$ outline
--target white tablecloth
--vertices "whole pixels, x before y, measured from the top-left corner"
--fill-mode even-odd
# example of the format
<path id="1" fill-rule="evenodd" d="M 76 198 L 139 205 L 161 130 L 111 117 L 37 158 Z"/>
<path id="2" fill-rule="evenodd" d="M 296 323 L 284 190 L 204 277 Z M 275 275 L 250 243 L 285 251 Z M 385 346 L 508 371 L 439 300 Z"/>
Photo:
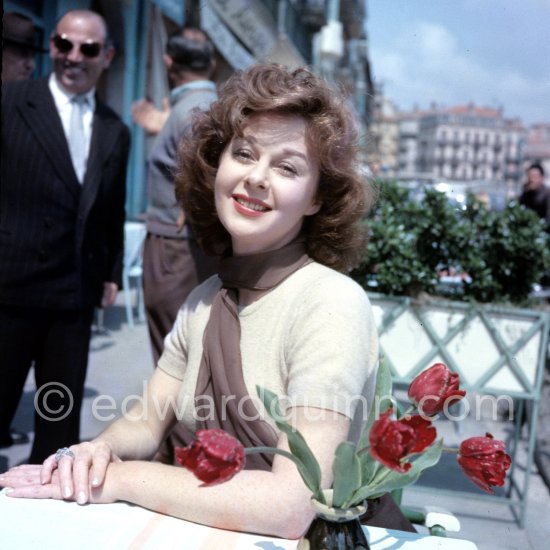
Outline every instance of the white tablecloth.
<path id="1" fill-rule="evenodd" d="M 18 499 L 10 498 L 2 491 L 0 495 L 0 547 L 12 550 L 20 549 L 59 550 L 99 550 L 110 549 L 115 550 L 130 549 L 167 550 L 171 549 L 184 550 L 295 550 L 298 542 L 216 529 L 155 513 L 139 507 L 122 503 L 80 506 L 73 502 L 45 500 Z M 474 543 L 456 539 L 431 537 L 402 532 L 368 527 L 367 534 L 372 550 L 392 549 L 407 550 L 477 550 Z"/>

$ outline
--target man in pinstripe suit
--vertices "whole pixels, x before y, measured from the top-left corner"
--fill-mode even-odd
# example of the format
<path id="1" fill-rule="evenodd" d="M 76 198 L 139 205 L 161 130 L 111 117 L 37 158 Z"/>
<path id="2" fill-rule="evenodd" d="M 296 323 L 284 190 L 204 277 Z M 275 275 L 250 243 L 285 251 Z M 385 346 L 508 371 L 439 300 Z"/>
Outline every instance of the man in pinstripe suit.
<path id="1" fill-rule="evenodd" d="M 129 131 L 116 114 L 95 97 L 95 87 L 103 71 L 109 66 L 114 54 L 103 18 L 89 10 L 70 11 L 60 19 L 50 40 L 50 54 L 55 69 L 49 78 L 12 83 L 2 87 L 2 177 L 0 196 L 0 446 L 11 446 L 10 428 L 30 366 L 34 362 L 37 391 L 35 398 L 35 434 L 30 462 L 41 462 L 58 448 L 78 442 L 79 436 L 80 410 L 87 365 L 91 322 L 95 306 L 107 307 L 113 303 L 121 283 L 126 169 L 129 146 Z M 75 139 L 74 116 L 81 130 Z"/>

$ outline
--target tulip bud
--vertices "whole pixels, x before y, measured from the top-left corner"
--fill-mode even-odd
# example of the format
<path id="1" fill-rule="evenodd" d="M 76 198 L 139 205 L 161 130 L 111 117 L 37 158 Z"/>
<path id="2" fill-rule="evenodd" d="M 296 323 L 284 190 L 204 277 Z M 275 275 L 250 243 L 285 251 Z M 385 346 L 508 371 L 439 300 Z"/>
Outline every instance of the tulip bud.
<path id="1" fill-rule="evenodd" d="M 196 439 L 188 447 L 175 449 L 176 459 L 181 465 L 193 472 L 196 477 L 205 483 L 200 486 L 209 486 L 228 481 L 245 466 L 245 453 L 243 445 L 236 439 L 222 430 L 218 429 L 196 431 Z"/>
<path id="2" fill-rule="evenodd" d="M 464 440 L 461 444 L 459 450 L 458 463 L 468 478 L 475 484 L 483 490 L 494 495 L 494 493 L 490 486 L 503 486 L 506 472 L 511 466 L 511 458 L 506 452 L 505 444 L 503 441 L 494 439 L 492 435 L 488 433 L 483 437 L 474 437 Z"/>
<path id="3" fill-rule="evenodd" d="M 411 464 L 404 461 L 409 454 L 422 452 L 427 447 L 432 444 L 437 435 L 436 429 L 432 426 L 431 421 L 416 415 L 407 419 L 395 420 L 389 419 L 394 409 L 390 408 L 379 417 L 373 424 L 369 434 L 370 452 L 373 457 L 390 469 L 403 473 L 411 469 Z"/>
<path id="4" fill-rule="evenodd" d="M 427 416 L 432 416 L 440 412 L 443 408 L 462 399 L 467 392 L 459 389 L 459 378 L 458 374 L 452 372 L 442 363 L 436 363 L 415 377 L 409 387 L 408 392 L 409 399 L 416 405 L 421 413 Z"/>

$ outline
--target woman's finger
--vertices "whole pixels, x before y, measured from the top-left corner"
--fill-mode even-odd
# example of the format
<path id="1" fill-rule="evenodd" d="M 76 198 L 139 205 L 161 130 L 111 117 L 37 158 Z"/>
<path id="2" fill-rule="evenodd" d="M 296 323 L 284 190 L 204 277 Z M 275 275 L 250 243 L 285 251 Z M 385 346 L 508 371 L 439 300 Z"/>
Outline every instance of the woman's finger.
<path id="1" fill-rule="evenodd" d="M 62 497 L 59 486 L 56 484 L 50 484 L 44 485 L 40 484 L 23 485 L 16 487 L 10 487 L 6 489 L 6 493 L 9 497 L 20 498 L 49 499 L 62 499 Z"/>
<path id="2" fill-rule="evenodd" d="M 99 448 L 94 454 L 93 463 L 90 473 L 90 485 L 95 488 L 101 486 L 104 482 L 107 469 L 111 461 L 116 460 L 116 459 L 112 454 L 109 447 Z"/>
<path id="3" fill-rule="evenodd" d="M 72 475 L 74 483 L 74 499 L 80 504 L 85 504 L 89 499 L 89 482 L 90 472 L 92 465 L 92 455 L 89 449 L 85 449 L 87 450 L 79 452 L 74 462 Z"/>
<path id="4" fill-rule="evenodd" d="M 69 499 L 74 496 L 74 465 L 77 460 L 80 460 L 81 451 L 77 447 L 68 449 L 63 453 L 57 452 L 55 459 L 57 462 L 57 466 L 59 478 L 59 485 L 60 491 L 64 499 Z"/>
<path id="5" fill-rule="evenodd" d="M 41 465 L 24 465 L 15 467 L 0 475 L 0 487 L 13 487 L 26 486 L 40 483 L 40 475 Z"/>
<path id="6" fill-rule="evenodd" d="M 42 465 L 42 468 L 40 476 L 42 485 L 43 484 L 51 483 L 53 471 L 57 468 L 57 462 L 54 453 L 47 458 Z"/>

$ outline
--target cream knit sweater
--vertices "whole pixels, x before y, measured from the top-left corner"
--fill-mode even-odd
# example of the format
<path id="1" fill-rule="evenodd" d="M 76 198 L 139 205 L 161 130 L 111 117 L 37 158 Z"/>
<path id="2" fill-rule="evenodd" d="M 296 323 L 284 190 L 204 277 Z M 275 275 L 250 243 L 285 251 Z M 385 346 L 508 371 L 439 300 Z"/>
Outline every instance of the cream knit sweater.
<path id="1" fill-rule="evenodd" d="M 329 414 L 332 410 L 352 418 L 356 406 L 362 395 L 366 396 L 369 407 L 373 396 L 378 353 L 378 341 L 370 304 L 364 290 L 350 278 L 320 264 L 311 263 L 296 272 L 271 291 L 240 311 L 242 364 L 245 383 L 260 412 L 265 414 L 256 394 L 257 384 L 279 394 L 284 409 L 292 405 L 314 407 L 310 413 Z M 214 275 L 194 290 L 180 310 L 173 329 L 165 338 L 165 349 L 157 366 L 182 382 L 176 410 L 178 417 L 189 429 L 194 430 L 196 418 L 208 415 L 211 408 L 195 409 L 194 404 L 195 389 L 202 352 L 203 333 L 209 317 L 211 303 L 220 286 L 220 280 Z"/>

